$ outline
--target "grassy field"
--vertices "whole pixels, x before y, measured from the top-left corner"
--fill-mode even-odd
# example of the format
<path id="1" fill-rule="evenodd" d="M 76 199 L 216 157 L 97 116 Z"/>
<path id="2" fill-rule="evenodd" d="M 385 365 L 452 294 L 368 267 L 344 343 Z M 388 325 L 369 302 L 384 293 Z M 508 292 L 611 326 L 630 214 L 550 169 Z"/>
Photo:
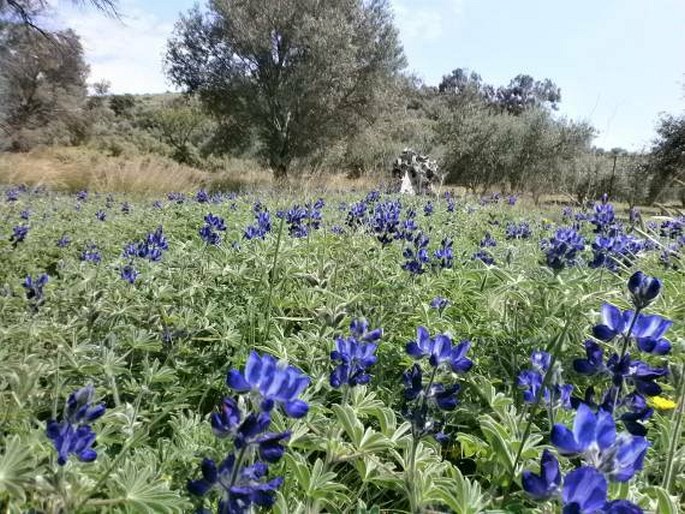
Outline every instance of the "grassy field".
<path id="1" fill-rule="evenodd" d="M 0 499 L 3 512 L 191 512 L 202 505 L 213 512 L 247 512 L 261 505 L 278 513 L 487 512 L 579 512 L 677 512 L 685 490 L 685 443 L 682 432 L 685 349 L 685 282 L 681 265 L 684 219 L 648 218 L 632 222 L 600 203 L 588 209 L 562 212 L 561 206 L 542 210 L 505 198 L 407 198 L 361 193 L 315 196 L 304 187 L 285 193 L 204 194 L 205 177 L 179 167 L 142 196 L 99 175 L 94 161 L 92 177 L 63 189 L 91 188 L 89 193 L 55 193 L 43 188 L 7 188 L 0 203 Z M 614 335 L 599 327 L 604 303 L 628 310 L 635 301 L 644 318 L 610 318 Z M 639 291 L 629 279 L 638 269 L 661 280 L 661 288 L 647 281 Z M 142 161 L 128 174 L 130 182 L 149 176 Z M 575 441 L 564 431 L 576 422 Z M 541 457 L 550 472 L 539 477 Z M 577 234 L 557 229 L 575 226 Z"/>

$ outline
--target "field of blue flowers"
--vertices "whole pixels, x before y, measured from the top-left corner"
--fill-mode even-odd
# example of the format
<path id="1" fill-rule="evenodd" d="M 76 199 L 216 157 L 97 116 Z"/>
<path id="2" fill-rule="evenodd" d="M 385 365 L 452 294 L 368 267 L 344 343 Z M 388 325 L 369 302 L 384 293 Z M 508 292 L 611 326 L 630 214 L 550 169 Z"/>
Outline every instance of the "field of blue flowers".
<path id="1" fill-rule="evenodd" d="M 74 196 L 18 186 L 1 192 L 0 215 L 0 512 L 16 513 L 162 512 L 391 513 L 678 513 L 685 493 L 685 442 L 683 424 L 685 397 L 685 284 L 680 253 L 685 246 L 685 218 L 621 213 L 605 198 L 582 208 L 554 207 L 536 210 L 512 197 L 465 198 L 447 194 L 437 198 L 404 198 L 372 192 L 310 199 L 248 194 L 173 193 L 159 200 L 82 192 Z"/>

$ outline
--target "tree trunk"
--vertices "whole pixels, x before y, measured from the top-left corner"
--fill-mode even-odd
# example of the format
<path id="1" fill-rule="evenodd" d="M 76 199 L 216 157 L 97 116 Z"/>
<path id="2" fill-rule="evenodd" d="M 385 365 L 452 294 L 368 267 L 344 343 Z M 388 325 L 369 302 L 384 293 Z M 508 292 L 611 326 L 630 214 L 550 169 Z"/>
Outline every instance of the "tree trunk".
<path id="1" fill-rule="evenodd" d="M 275 162 L 271 161 L 271 166 L 273 170 L 275 180 L 283 180 L 287 179 L 287 171 L 288 167 L 285 162 L 279 160 L 279 161 Z"/>

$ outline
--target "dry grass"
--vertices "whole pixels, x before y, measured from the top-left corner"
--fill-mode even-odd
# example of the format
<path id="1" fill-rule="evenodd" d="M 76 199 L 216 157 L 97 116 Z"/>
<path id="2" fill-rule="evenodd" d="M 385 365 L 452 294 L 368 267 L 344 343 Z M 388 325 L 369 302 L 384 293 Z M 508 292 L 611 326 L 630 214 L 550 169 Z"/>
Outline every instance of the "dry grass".
<path id="1" fill-rule="evenodd" d="M 344 174 L 299 174 L 293 171 L 286 181 L 274 183 L 271 171 L 260 166 L 252 160 L 228 159 L 222 163 L 222 171 L 210 173 L 198 170 L 155 155 L 146 155 L 111 157 L 93 149 L 83 148 L 49 147 L 22 154 L 0 153 L 0 183 L 11 184 L 44 185 L 56 190 L 73 192 L 85 189 L 98 192 L 122 192 L 144 194 L 158 194 L 173 191 L 186 192 L 204 188 L 210 191 L 260 191 L 271 190 L 279 194 L 305 196 L 318 194 L 357 191 L 368 191 L 378 187 L 381 182 L 380 178 L 371 176 L 353 180 L 348 179 Z"/>
<path id="2" fill-rule="evenodd" d="M 203 182 L 208 180 L 208 175 L 191 168 L 179 165 L 169 160 L 153 156 L 140 156 L 124 158 L 106 156 L 96 151 L 82 148 L 46 148 L 23 154 L 0 154 L 0 182 L 15 184 L 45 185 L 57 190 L 75 191 L 86 189 L 93 191 L 116 192 L 159 193 L 169 191 L 186 191 L 199 187 Z"/>

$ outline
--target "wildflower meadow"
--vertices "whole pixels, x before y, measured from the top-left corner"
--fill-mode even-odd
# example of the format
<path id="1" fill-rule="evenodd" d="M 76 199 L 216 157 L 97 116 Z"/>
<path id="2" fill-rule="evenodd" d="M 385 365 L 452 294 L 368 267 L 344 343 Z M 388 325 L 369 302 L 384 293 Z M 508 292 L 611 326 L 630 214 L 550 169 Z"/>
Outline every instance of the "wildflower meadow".
<path id="1" fill-rule="evenodd" d="M 682 255 L 685 244 L 685 218 L 622 210 L 604 195 L 585 205 L 533 207 L 520 199 L 493 194 L 482 198 L 445 193 L 434 197 L 405 197 L 377 192 L 304 197 L 257 194 L 170 193 L 160 198 L 83 191 L 73 195 L 19 185 L 2 191 L 0 214 L 0 511 L 10 513 L 257 513 L 544 513 L 591 514 L 678 513 L 685 507 L 685 284 Z"/>

